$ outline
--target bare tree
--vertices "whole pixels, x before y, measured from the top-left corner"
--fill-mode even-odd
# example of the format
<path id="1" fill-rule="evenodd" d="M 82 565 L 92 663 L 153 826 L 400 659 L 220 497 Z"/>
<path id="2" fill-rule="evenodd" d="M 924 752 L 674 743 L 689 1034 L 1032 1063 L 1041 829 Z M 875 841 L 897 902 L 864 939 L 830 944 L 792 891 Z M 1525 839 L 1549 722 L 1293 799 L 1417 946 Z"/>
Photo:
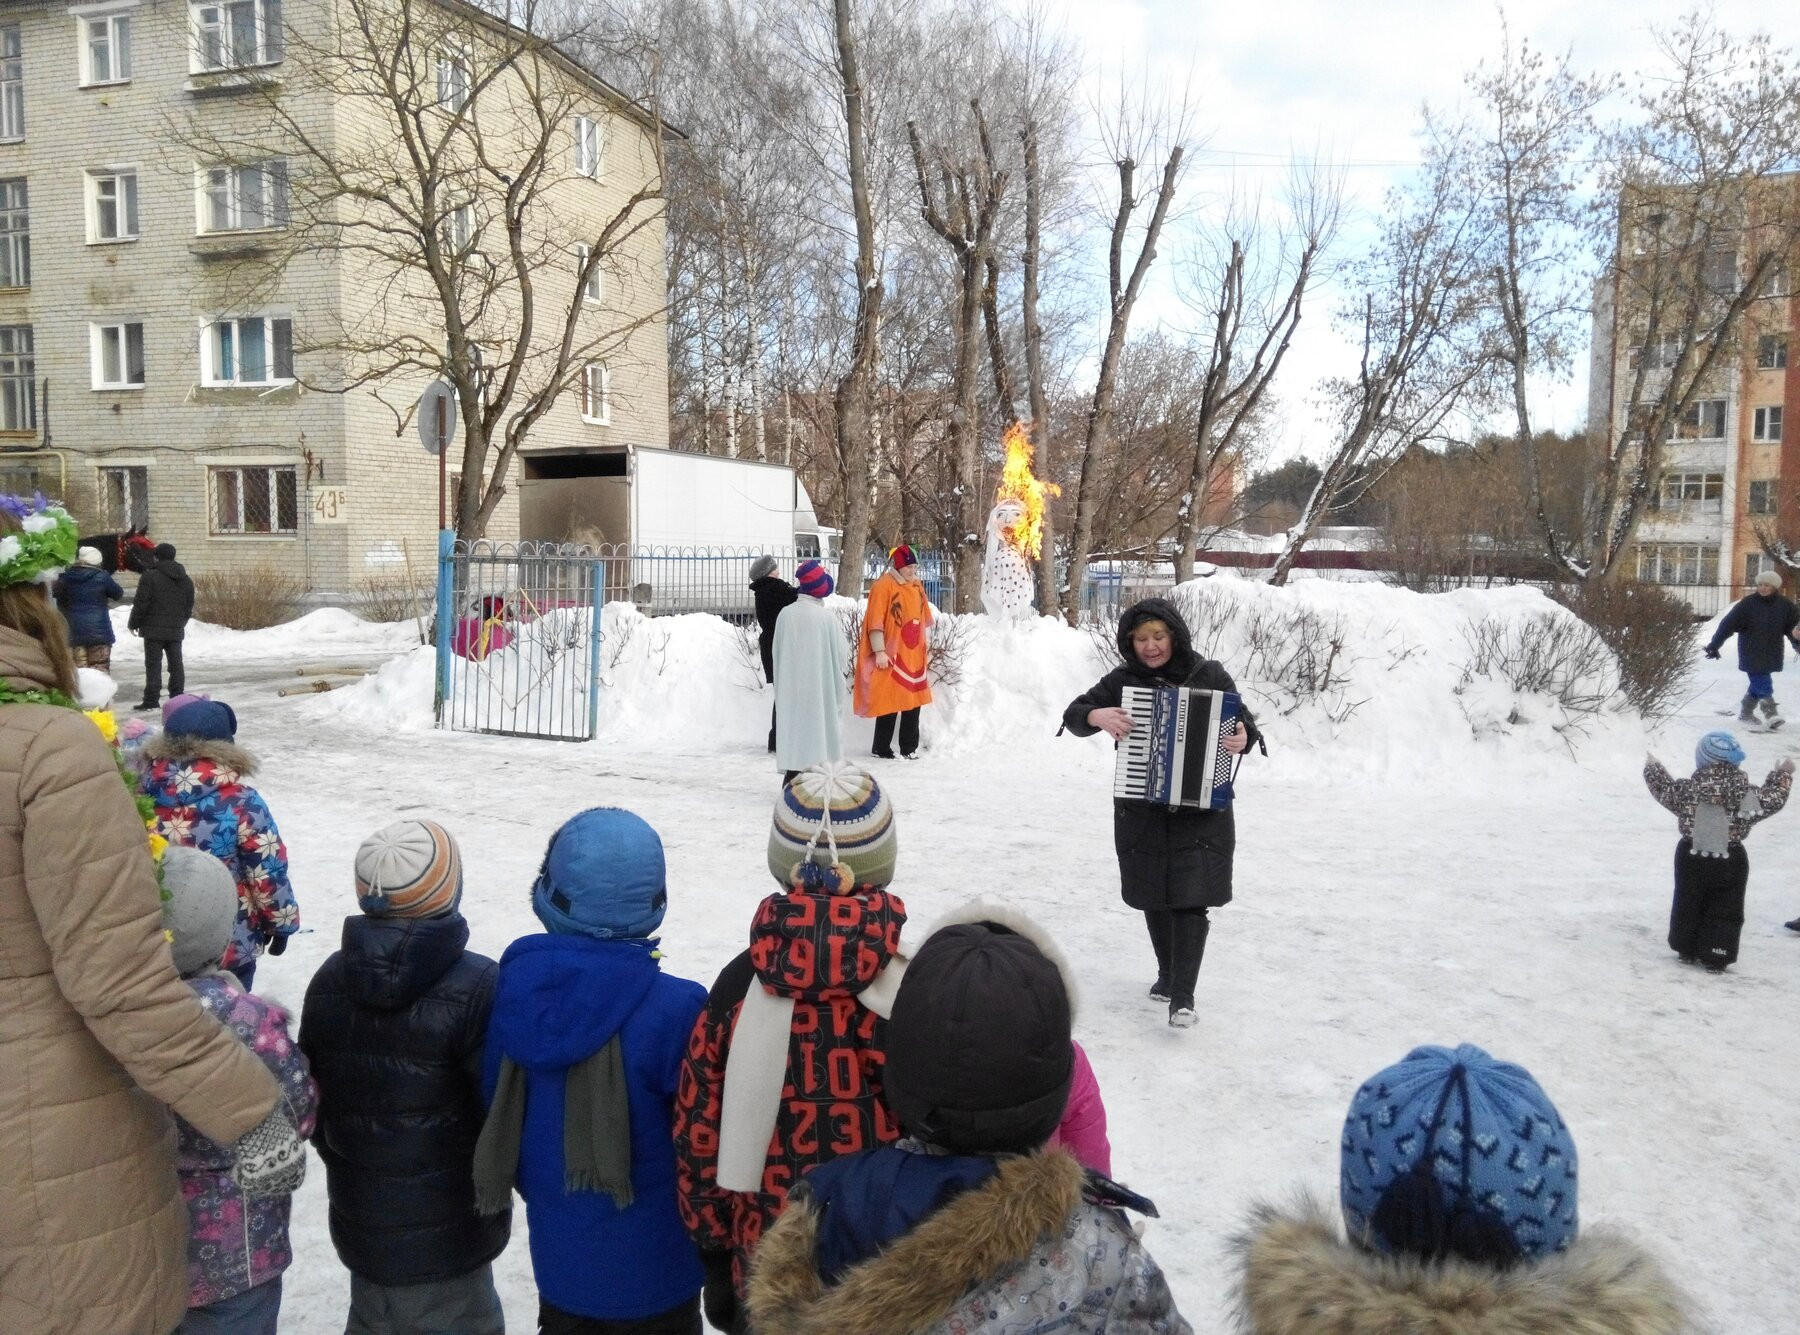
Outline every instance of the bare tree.
<path id="1" fill-rule="evenodd" d="M 657 112 L 604 83 L 565 54 L 576 33 L 554 30 L 534 0 L 508 4 L 505 21 L 473 6 L 426 0 L 345 0 L 288 25 L 282 80 L 242 80 L 227 118 L 202 99 L 166 121 L 184 175 L 196 160 L 219 175 L 226 196 L 245 194 L 246 172 L 262 183 L 258 197 L 285 215 L 285 225 L 259 254 L 226 257 L 233 289 L 245 298 L 274 290 L 290 263 L 307 258 L 340 263 L 356 278 L 341 317 L 293 330 L 308 387 L 338 393 L 370 385 L 404 431 L 422 378 L 442 378 L 455 390 L 463 437 L 458 535 L 481 537 L 504 496 L 515 455 L 559 398 L 582 381 L 585 366 L 621 354 L 637 331 L 658 321 L 663 307 L 661 246 L 651 232 L 661 217 L 664 130 Z M 570 197 L 600 171 L 601 154 L 623 187 L 599 213 Z M 654 292 L 602 306 L 582 299 L 600 281 Z M 339 109 L 335 122 L 319 114 L 323 94 Z"/>

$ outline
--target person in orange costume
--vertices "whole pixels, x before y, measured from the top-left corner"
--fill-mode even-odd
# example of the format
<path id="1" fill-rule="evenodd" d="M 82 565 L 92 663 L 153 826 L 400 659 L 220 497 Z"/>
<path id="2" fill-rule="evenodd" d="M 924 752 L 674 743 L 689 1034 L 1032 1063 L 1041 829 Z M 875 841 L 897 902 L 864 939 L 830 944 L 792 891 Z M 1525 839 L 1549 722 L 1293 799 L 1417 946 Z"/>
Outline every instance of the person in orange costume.
<path id="1" fill-rule="evenodd" d="M 890 568 L 876 580 L 869 593 L 859 640 L 853 702 L 857 716 L 875 718 L 873 755 L 892 760 L 895 728 L 898 721 L 900 755 L 911 758 L 919 745 L 919 709 L 933 699 L 927 675 L 928 633 L 933 613 L 919 578 L 919 568 L 910 546 L 900 545 L 890 552 Z"/>

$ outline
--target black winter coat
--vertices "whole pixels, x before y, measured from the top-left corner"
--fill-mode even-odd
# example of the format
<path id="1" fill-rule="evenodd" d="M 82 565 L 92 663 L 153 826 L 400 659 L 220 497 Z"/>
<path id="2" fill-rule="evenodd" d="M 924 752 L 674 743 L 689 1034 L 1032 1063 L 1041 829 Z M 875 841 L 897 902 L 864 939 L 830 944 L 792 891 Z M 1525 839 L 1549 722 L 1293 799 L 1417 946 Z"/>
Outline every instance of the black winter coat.
<path id="1" fill-rule="evenodd" d="M 69 568 L 58 578 L 54 587 L 55 600 L 69 626 L 69 643 L 77 648 L 113 644 L 115 640 L 110 614 L 110 602 L 123 600 L 124 592 L 111 575 L 101 568 L 77 565 Z"/>
<path id="2" fill-rule="evenodd" d="M 1738 636 L 1738 668 L 1745 673 L 1773 673 L 1781 670 L 1784 663 L 1784 642 L 1800 622 L 1800 610 L 1794 602 L 1779 594 L 1765 598 L 1759 593 L 1753 593 L 1738 601 L 1722 618 L 1707 647 L 1709 653 L 1716 651 L 1733 633 Z"/>
<path id="3" fill-rule="evenodd" d="M 320 967 L 306 991 L 299 1042 L 321 1091 L 315 1143 L 327 1170 L 330 1234 L 343 1265 L 363 1279 L 382 1285 L 410 1285 L 456 1278 L 494 1259 L 509 1242 L 510 1212 L 480 1217 L 475 1208 L 471 1158 L 485 1115 L 480 1083 L 482 1054 L 498 971 L 495 961 L 465 950 L 469 928 L 459 912 L 426 919 L 350 917 L 345 921 L 341 948 Z"/>
<path id="4" fill-rule="evenodd" d="M 184 566 L 174 560 L 156 562 L 140 575 L 128 623 L 130 629 L 139 632 L 144 639 L 175 641 L 183 639 L 186 625 L 193 613 L 195 602 L 195 587 Z"/>
<path id="5" fill-rule="evenodd" d="M 1128 906 L 1140 910 L 1187 909 L 1222 906 L 1231 902 L 1235 824 L 1232 810 L 1171 809 L 1142 802 L 1116 800 L 1114 806 L 1115 846 L 1120 865 L 1122 897 Z M 1127 610 L 1119 622 L 1118 645 L 1124 661 L 1066 708 L 1063 721 L 1067 730 L 1085 738 L 1099 731 L 1086 720 L 1093 709 L 1120 706 L 1124 687 L 1178 685 L 1236 692 L 1234 680 L 1218 662 L 1200 658 L 1192 647 L 1190 632 L 1172 603 L 1162 599 L 1145 599 Z M 1153 671 L 1136 659 L 1130 632 L 1148 620 L 1160 620 L 1169 626 L 1176 646 L 1168 663 Z M 1241 716 L 1251 747 L 1262 738 L 1247 707 Z"/>
<path id="6" fill-rule="evenodd" d="M 776 575 L 767 575 L 751 583 L 755 599 L 755 612 L 759 627 L 759 645 L 762 664 L 767 681 L 773 683 L 773 640 L 777 619 L 781 611 L 796 601 L 799 595 L 795 587 Z"/>

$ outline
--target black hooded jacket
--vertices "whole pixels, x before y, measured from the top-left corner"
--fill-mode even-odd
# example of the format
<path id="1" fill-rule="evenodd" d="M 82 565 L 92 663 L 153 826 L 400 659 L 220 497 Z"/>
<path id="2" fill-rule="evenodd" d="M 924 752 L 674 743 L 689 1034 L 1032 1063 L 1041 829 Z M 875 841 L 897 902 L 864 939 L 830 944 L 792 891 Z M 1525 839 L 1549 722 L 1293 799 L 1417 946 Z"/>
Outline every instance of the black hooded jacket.
<path id="1" fill-rule="evenodd" d="M 777 576 L 772 574 L 753 581 L 750 586 L 754 595 L 756 616 L 759 626 L 759 644 L 762 666 L 767 680 L 773 683 L 773 640 L 778 616 L 783 609 L 797 601 L 798 593 L 794 586 Z"/>
<path id="2" fill-rule="evenodd" d="M 196 593 L 194 584 L 180 561 L 171 559 L 158 561 L 140 575 L 127 626 L 148 640 L 178 641 L 183 639 L 186 625 L 193 613 Z"/>
<path id="3" fill-rule="evenodd" d="M 1143 802 L 1117 800 L 1114 817 L 1115 845 L 1121 868 L 1122 895 L 1128 906 L 1141 910 L 1186 909 L 1221 906 L 1231 901 L 1235 826 L 1232 810 L 1211 811 L 1186 808 L 1173 810 Z M 1166 599 L 1152 598 L 1135 603 L 1120 618 L 1117 640 L 1123 662 L 1067 707 L 1062 720 L 1066 729 L 1083 738 L 1100 731 L 1086 720 L 1091 710 L 1120 706 L 1123 688 L 1177 685 L 1236 692 L 1234 680 L 1219 662 L 1201 658 L 1193 648 L 1191 634 L 1176 607 Z M 1138 661 L 1131 642 L 1132 631 L 1151 619 L 1167 624 L 1175 646 L 1167 664 L 1153 670 Z M 1260 744 L 1261 734 L 1246 706 L 1241 716 L 1250 747 Z"/>
<path id="4" fill-rule="evenodd" d="M 420 919 L 349 917 L 344 926 L 342 947 L 319 968 L 306 992 L 299 1042 L 321 1091 L 315 1144 L 327 1169 L 330 1235 L 343 1265 L 363 1279 L 382 1285 L 409 1285 L 452 1279 L 491 1261 L 508 1243 L 511 1213 L 481 1217 L 475 1211 L 472 1158 L 485 1113 L 480 1084 L 482 1054 L 498 971 L 495 961 L 465 950 L 469 928 L 460 913 Z"/>

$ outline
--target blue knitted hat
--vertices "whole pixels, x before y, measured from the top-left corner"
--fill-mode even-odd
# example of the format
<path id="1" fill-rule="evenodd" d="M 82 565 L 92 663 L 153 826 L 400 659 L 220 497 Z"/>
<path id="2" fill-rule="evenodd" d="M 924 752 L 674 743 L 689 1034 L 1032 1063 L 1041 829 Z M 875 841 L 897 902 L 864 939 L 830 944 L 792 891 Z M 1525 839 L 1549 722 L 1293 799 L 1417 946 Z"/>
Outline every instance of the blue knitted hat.
<path id="1" fill-rule="evenodd" d="M 1747 756 L 1731 731 L 1715 730 L 1704 735 L 1697 745 L 1695 755 L 1696 768 L 1703 768 L 1710 764 L 1722 761 L 1735 765 L 1741 765 Z"/>
<path id="2" fill-rule="evenodd" d="M 653 828 L 635 814 L 616 808 L 592 808 L 568 820 L 552 838 L 531 896 L 538 920 L 552 933 L 585 935 L 603 939 L 647 938 L 662 924 L 667 902 L 665 861 L 662 843 Z"/>
<path id="3" fill-rule="evenodd" d="M 208 740 L 231 742 L 235 740 L 237 721 L 230 706 L 220 701 L 201 699 L 185 705 L 171 713 L 165 721 L 165 733 L 172 736 L 187 736 Z"/>
<path id="4" fill-rule="evenodd" d="M 1365 1082 L 1354 1096 L 1344 1125 L 1341 1160 L 1341 1203 L 1351 1238 L 1382 1252 L 1500 1262 L 1537 1257 L 1566 1249 L 1577 1236 L 1577 1154 L 1566 1126 L 1546 1094 L 1528 1072 L 1466 1043 L 1454 1049 L 1424 1045 Z"/>

